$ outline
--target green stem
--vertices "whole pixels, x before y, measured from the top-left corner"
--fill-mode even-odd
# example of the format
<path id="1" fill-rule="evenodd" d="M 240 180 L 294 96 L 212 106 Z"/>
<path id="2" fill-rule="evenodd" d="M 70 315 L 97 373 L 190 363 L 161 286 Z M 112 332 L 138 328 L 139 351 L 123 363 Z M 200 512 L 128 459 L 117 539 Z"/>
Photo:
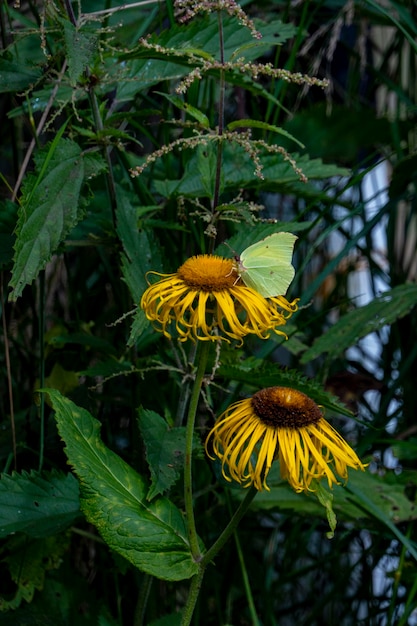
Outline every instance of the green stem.
<path id="1" fill-rule="evenodd" d="M 221 69 L 219 79 L 219 100 L 218 123 L 218 132 L 219 140 L 217 145 L 216 168 L 212 207 L 213 219 L 214 219 L 216 209 L 219 203 L 223 152 L 223 143 L 221 139 L 224 131 L 224 118 L 225 96 L 225 74 L 223 69 Z M 224 37 L 221 11 L 218 11 L 219 44 L 220 56 L 220 61 L 222 65 L 224 62 Z M 212 253 L 215 241 L 213 237 L 210 242 L 210 247 L 209 252 Z"/>
<path id="2" fill-rule="evenodd" d="M 116 225 L 117 197 L 115 180 L 113 174 L 113 167 L 111 157 L 111 146 L 104 146 L 103 150 L 108 169 L 106 178 L 109 195 L 113 221 L 113 224 Z M 97 97 L 93 87 L 91 85 L 88 91 L 92 110 L 95 127 L 98 133 L 102 132 L 104 128 Z M 88 68 L 86 68 L 86 74 L 89 78 L 90 73 Z"/>
<path id="3" fill-rule="evenodd" d="M 44 389 L 45 375 L 45 334 L 45 273 L 43 270 L 39 276 L 40 293 L 39 298 L 39 355 L 40 361 L 39 384 L 41 389 Z M 42 471 L 44 459 L 45 433 L 45 393 L 40 393 L 40 438 L 39 461 L 38 471 Z"/>
<path id="4" fill-rule="evenodd" d="M 191 552 L 193 559 L 197 562 L 201 560 L 201 555 L 195 523 L 193 503 L 192 484 L 192 454 L 194 429 L 195 421 L 201 389 L 205 373 L 210 346 L 209 342 L 201 342 L 197 354 L 197 370 L 189 406 L 186 429 L 186 441 L 184 465 L 184 493 L 186 520 Z"/>
<path id="5" fill-rule="evenodd" d="M 184 609 L 181 622 L 181 626 L 189 626 L 191 622 L 203 579 L 206 567 L 225 544 L 234 532 L 239 522 L 249 507 L 258 490 L 251 486 L 225 529 L 217 540 L 201 559 L 200 557 L 199 569 L 197 573 L 193 578 L 191 582 L 187 603 Z M 253 604 L 253 611 L 252 616 L 255 615 L 257 621 L 252 621 L 255 626 L 259 624 L 255 609 Z M 252 597 L 250 593 L 248 597 Z"/>
<path id="6" fill-rule="evenodd" d="M 206 552 L 201 560 L 201 566 L 205 566 L 210 563 L 234 532 L 239 522 L 248 509 L 257 492 L 258 491 L 252 485 L 248 490 L 244 498 L 235 512 L 229 523 L 216 541 L 207 552 Z"/>
<path id="7" fill-rule="evenodd" d="M 248 575 L 243 553 L 238 535 L 235 529 L 234 533 L 234 537 L 242 574 L 243 581 L 248 604 L 248 606 L 251 617 L 252 626 L 260 626 L 260 622 L 257 614 L 252 592 L 251 589 Z"/>
<path id="8" fill-rule="evenodd" d="M 153 580 L 153 576 L 146 574 L 145 573 L 142 583 L 134 615 L 133 626 L 143 626 L 145 623 L 144 619 L 148 600 Z"/>
<path id="9" fill-rule="evenodd" d="M 188 597 L 186 605 L 183 611 L 181 622 L 181 626 L 189 626 L 191 622 L 195 607 L 199 594 L 201 586 L 205 571 L 205 566 L 203 567 L 200 566 L 198 573 L 192 578 Z"/>

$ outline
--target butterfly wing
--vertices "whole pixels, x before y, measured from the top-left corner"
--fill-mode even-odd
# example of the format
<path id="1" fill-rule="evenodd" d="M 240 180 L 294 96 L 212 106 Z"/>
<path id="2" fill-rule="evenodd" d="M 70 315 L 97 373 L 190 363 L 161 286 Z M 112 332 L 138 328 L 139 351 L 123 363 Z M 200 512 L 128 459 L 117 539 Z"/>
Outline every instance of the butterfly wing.
<path id="1" fill-rule="evenodd" d="M 291 264 L 294 245 L 297 238 L 294 234 L 281 232 L 274 234 L 250 246 L 242 252 L 240 257 L 239 272 L 245 285 L 256 290 L 264 297 L 271 297 L 285 294 L 296 272 Z"/>

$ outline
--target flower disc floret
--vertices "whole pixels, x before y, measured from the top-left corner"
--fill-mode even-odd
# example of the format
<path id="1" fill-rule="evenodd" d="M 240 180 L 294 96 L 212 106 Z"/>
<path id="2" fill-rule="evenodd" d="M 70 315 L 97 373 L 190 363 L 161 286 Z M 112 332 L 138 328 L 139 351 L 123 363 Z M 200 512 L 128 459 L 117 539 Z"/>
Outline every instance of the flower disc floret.
<path id="1" fill-rule="evenodd" d="M 263 339 L 268 338 L 271 332 L 285 336 L 284 332 L 276 327 L 285 325 L 286 321 L 297 308 L 297 299 L 290 303 L 282 296 L 266 299 L 253 289 L 242 284 L 236 272 L 234 261 L 213 255 L 198 255 L 190 258 L 173 274 L 157 274 L 161 279 L 148 287 L 141 299 L 141 306 L 149 320 L 167 337 L 171 338 L 170 325 L 174 324 L 180 340 L 194 339 L 203 340 L 242 340 L 247 334 L 253 334 Z"/>
<path id="2" fill-rule="evenodd" d="M 250 398 L 232 404 L 219 418 L 206 440 L 206 451 L 211 458 L 215 455 L 221 460 L 223 477 L 228 481 L 234 480 L 246 487 L 253 484 L 257 490 L 269 489 L 266 480 L 274 459 L 279 458 L 281 477 L 287 480 L 296 492 L 314 491 L 314 482 L 326 477 L 329 487 L 339 483 L 337 476 L 346 480 L 348 476 L 347 468 L 365 469 L 355 452 L 331 425 L 324 419 L 321 409 L 313 400 L 300 391 L 284 387 L 271 387 L 259 391 Z"/>

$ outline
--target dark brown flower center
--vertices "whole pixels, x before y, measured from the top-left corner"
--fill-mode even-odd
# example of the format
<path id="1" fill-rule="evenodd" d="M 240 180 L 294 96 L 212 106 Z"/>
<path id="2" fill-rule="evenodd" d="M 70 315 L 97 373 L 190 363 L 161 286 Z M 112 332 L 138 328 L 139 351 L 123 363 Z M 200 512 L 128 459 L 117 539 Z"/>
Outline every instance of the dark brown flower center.
<path id="1" fill-rule="evenodd" d="M 319 407 L 313 400 L 303 393 L 295 389 L 283 387 L 271 387 L 262 390 L 254 394 L 252 398 L 252 406 L 255 413 L 266 426 L 277 428 L 288 428 L 299 429 L 319 421 L 322 417 L 322 413 Z"/>
<path id="2" fill-rule="evenodd" d="M 218 291 L 232 288 L 235 284 L 238 276 L 235 270 L 235 265 L 232 260 L 213 255 L 199 255 L 189 258 L 177 271 L 177 275 L 188 286 L 194 289 L 199 289 L 205 291 Z"/>

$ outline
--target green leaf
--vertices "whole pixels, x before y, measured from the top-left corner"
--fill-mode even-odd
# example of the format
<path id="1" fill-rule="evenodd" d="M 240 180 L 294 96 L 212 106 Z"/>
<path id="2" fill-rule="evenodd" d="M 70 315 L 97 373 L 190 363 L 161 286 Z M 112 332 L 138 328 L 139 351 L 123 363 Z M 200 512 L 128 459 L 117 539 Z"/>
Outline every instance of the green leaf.
<path id="1" fill-rule="evenodd" d="M 170 102 L 175 106 L 181 110 L 187 113 L 192 117 L 198 121 L 204 128 L 209 128 L 210 126 L 208 118 L 204 113 L 195 107 L 186 102 L 181 98 L 179 96 L 166 94 L 158 91 L 154 92 L 162 96 Z"/>
<path id="2" fill-rule="evenodd" d="M 268 50 L 284 42 L 296 34 L 296 28 L 291 24 L 285 24 L 279 20 L 272 20 L 267 23 L 255 19 L 255 25 L 262 35 L 262 39 L 255 39 L 248 28 L 240 23 L 235 15 L 224 15 L 223 20 L 224 58 L 225 62 L 243 58 L 247 61 L 252 61 L 261 56 Z M 155 38 L 155 42 L 162 46 L 186 53 L 191 50 L 197 53 L 200 49 L 205 56 L 210 55 L 220 61 L 220 55 L 218 41 L 218 18 L 216 14 L 211 14 L 189 22 L 186 26 L 182 25 L 172 27 Z M 148 55 L 152 56 L 152 52 L 148 50 Z"/>
<path id="3" fill-rule="evenodd" d="M 15 535 L 4 544 L 0 553 L 2 565 L 8 568 L 10 578 L 15 584 L 14 594 L 5 594 L 0 596 L 0 611 L 18 608 L 22 601 L 31 602 L 33 598 L 35 590 L 42 590 L 44 585 L 46 571 L 59 568 L 62 562 L 63 554 L 69 550 L 69 539 L 62 535 L 33 540 L 29 540 L 23 535 Z"/>
<path id="4" fill-rule="evenodd" d="M 337 524 L 337 519 L 333 509 L 333 500 L 334 496 L 330 491 L 323 486 L 323 481 L 319 482 L 313 480 L 315 489 L 314 494 L 319 502 L 324 508 L 326 512 L 327 519 L 329 524 L 330 530 L 327 534 L 327 536 L 329 539 L 333 538 L 335 529 Z"/>
<path id="5" fill-rule="evenodd" d="M 189 63 L 191 54 L 202 59 L 219 58 L 217 14 L 194 20 L 186 25 L 174 25 L 157 36 L 151 37 L 151 42 L 167 48 L 168 51 L 157 51 L 140 46 L 131 52 L 120 56 L 127 69 L 123 80 L 120 74 L 120 64 L 117 68 L 117 101 L 130 100 L 135 94 L 163 81 L 180 79 L 191 71 L 192 67 L 198 65 L 198 61 Z M 296 34 L 296 28 L 291 24 L 285 24 L 278 20 L 272 21 L 267 24 L 257 21 L 256 26 L 262 34 L 262 39 L 258 40 L 253 38 L 248 28 L 239 23 L 235 16 L 223 16 L 224 59 L 226 62 L 241 58 L 251 61 L 261 56 L 272 47 L 282 43 Z M 170 55 L 169 48 L 176 52 Z"/>
<path id="6" fill-rule="evenodd" d="M 79 491 L 78 484 L 73 475 L 55 472 L 39 474 L 33 471 L 29 474 L 25 472 L 10 475 L 2 474 L 0 480 L 0 538 L 16 532 L 23 532 L 33 537 L 44 537 L 58 533 L 72 524 L 81 514 L 79 506 Z"/>
<path id="7" fill-rule="evenodd" d="M 59 138 L 39 154 L 36 165 L 37 174 L 29 176 L 25 182 L 18 219 L 13 272 L 10 284 L 13 289 L 9 299 L 15 300 L 21 295 L 24 287 L 32 282 L 39 272 L 44 269 L 51 256 L 80 218 L 79 203 L 80 191 L 84 176 L 83 160 L 80 147 L 73 141 L 63 139 Z"/>
<path id="8" fill-rule="evenodd" d="M 134 299 L 135 303 L 139 303 L 141 296 L 148 286 L 145 274 L 149 271 L 162 271 L 162 254 L 154 236 L 153 232 L 145 229 L 138 230 L 137 221 L 138 223 L 137 212 L 126 195 L 121 192 L 118 204 L 117 221 L 117 232 L 119 236 L 123 247 L 122 262 L 122 270 L 124 278 Z"/>
<path id="9" fill-rule="evenodd" d="M 146 497 L 148 488 L 145 480 L 117 455 L 105 447 L 99 435 L 101 425 L 88 412 L 53 390 L 46 390 L 54 408 L 59 432 L 66 445 L 65 451 L 71 464 L 80 480 L 81 508 L 89 522 L 95 525 L 110 548 L 120 554 L 135 566 L 149 574 L 167 580 L 181 580 L 193 576 L 199 568 L 191 556 L 185 525 L 182 515 L 175 505 L 166 498 L 161 497 L 148 504 Z"/>
<path id="10" fill-rule="evenodd" d="M 298 174 L 282 155 L 261 152 L 260 159 L 263 166 L 263 180 L 255 175 L 255 165 L 244 149 L 233 143 L 224 146 L 224 156 L 222 172 L 223 178 L 223 186 L 230 192 L 244 188 L 254 188 L 290 192 L 294 192 L 298 196 L 309 196 L 314 197 L 319 193 L 312 183 L 302 183 Z M 206 187 L 198 170 L 198 156 L 194 152 L 187 163 L 184 174 L 181 180 L 166 180 L 160 181 L 153 179 L 152 183 L 157 191 L 165 197 L 169 197 L 182 194 L 193 197 L 208 197 Z M 320 159 L 310 159 L 307 155 L 299 156 L 293 155 L 297 165 L 309 180 L 319 180 L 347 174 L 347 170 L 333 165 L 324 164 Z"/>
<path id="11" fill-rule="evenodd" d="M 152 485 L 146 498 L 151 501 L 156 495 L 161 494 L 169 490 L 179 478 L 184 465 L 186 427 L 174 427 L 170 428 L 166 421 L 158 414 L 151 410 L 139 409 L 139 427 L 145 444 L 147 461 L 151 470 Z M 193 446 L 196 451 L 201 445 L 196 439 Z"/>
<path id="12" fill-rule="evenodd" d="M 346 486 L 340 485 L 333 486 L 333 508 L 339 519 L 347 521 L 355 521 L 362 524 L 364 519 L 374 519 L 377 511 L 380 519 L 386 525 L 409 521 L 416 519 L 416 512 L 415 503 L 406 496 L 406 486 L 410 484 L 417 485 L 417 472 L 408 473 L 407 481 L 391 472 L 383 476 L 372 474 L 367 470 L 363 471 L 349 469 L 349 476 Z M 309 494 L 297 493 L 290 487 L 286 481 L 279 480 L 276 476 L 279 472 L 278 465 L 274 465 L 268 477 L 268 484 L 272 490 L 259 492 L 251 505 L 255 509 L 267 509 L 276 508 L 283 511 L 292 511 L 301 515 L 327 517 L 326 512 L 318 501 Z M 238 490 L 232 492 L 242 499 L 245 494 L 240 494 Z M 367 503 L 364 507 L 364 498 L 367 498 Z"/>
<path id="13" fill-rule="evenodd" d="M 127 344 L 129 347 L 136 345 L 139 350 L 139 347 L 145 347 L 149 343 L 155 339 L 158 334 L 154 330 L 149 320 L 147 319 L 143 310 L 138 308 L 135 312 Z"/>
<path id="14" fill-rule="evenodd" d="M 408 314 L 417 304 L 417 285 L 407 284 L 396 287 L 376 298 L 372 302 L 346 314 L 325 333 L 316 339 L 311 348 L 306 351 L 301 359 L 301 363 L 307 363 L 324 353 L 328 353 L 328 358 L 332 359 L 341 354 L 349 347 L 357 343 L 359 339 L 392 323 Z"/>
<path id="15" fill-rule="evenodd" d="M 23 91 L 36 83 L 40 78 L 42 74 L 40 70 L 27 66 L 25 66 L 23 61 L 19 62 L 19 63 L 5 59 L 0 59 L 0 93 L 20 91 Z"/>
<path id="16" fill-rule="evenodd" d="M 97 51 L 97 46 L 98 40 L 97 35 L 93 32 L 89 32 L 86 27 L 77 28 L 68 20 L 61 20 L 63 26 L 65 46 L 67 55 L 68 71 L 71 85 L 75 86 L 80 79 L 86 69 L 91 63 Z"/>
<path id="17" fill-rule="evenodd" d="M 231 131 L 241 128 L 257 128 L 263 130 L 270 131 L 279 134 L 296 143 L 302 148 L 305 148 L 304 144 L 295 137 L 288 132 L 281 128 L 262 121 L 255 120 L 249 119 L 240 119 L 232 122 L 227 125 L 227 129 Z"/>

